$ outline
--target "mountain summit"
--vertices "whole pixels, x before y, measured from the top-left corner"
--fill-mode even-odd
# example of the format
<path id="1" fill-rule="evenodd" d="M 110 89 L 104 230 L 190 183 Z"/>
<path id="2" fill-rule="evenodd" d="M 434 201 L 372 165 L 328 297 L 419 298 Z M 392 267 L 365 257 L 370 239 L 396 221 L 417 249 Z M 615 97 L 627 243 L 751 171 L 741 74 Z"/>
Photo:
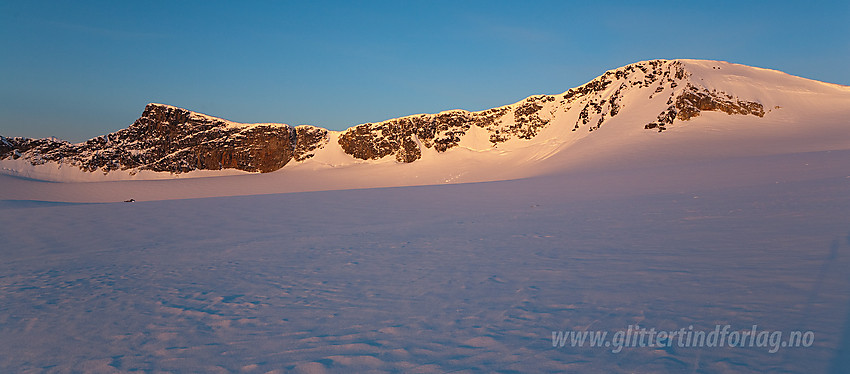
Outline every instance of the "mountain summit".
<path id="1" fill-rule="evenodd" d="M 641 132 L 663 137 L 668 130 L 688 127 L 693 120 L 707 112 L 725 113 L 730 116 L 751 118 L 768 123 L 784 122 L 791 127 L 795 121 L 835 117 L 850 106 L 850 88 L 791 76 L 780 72 L 717 61 L 691 60 L 651 60 L 632 64 L 609 71 L 583 85 L 557 95 L 535 95 L 513 104 L 476 112 L 452 110 L 434 114 L 419 114 L 373 123 L 360 124 L 339 133 L 312 126 L 291 126 L 283 124 L 249 124 L 237 123 L 163 104 L 148 104 L 139 119 L 128 128 L 77 144 L 54 139 L 0 138 L 0 162 L 5 173 L 48 179 L 62 179 L 61 175 L 49 170 L 70 166 L 86 174 L 119 174 L 132 179 L 154 177 L 149 173 L 137 177 L 140 172 L 156 172 L 158 178 L 196 171 L 217 171 L 272 172 L 291 164 L 310 164 L 333 167 L 372 162 L 416 163 L 423 159 L 462 150 L 476 154 L 497 154 L 500 163 L 517 164 L 545 159 L 586 138 L 615 139 Z M 618 128 L 603 135 L 609 126 Z M 821 95 L 812 103 L 813 94 Z M 739 120 L 742 126 L 751 122 Z"/>

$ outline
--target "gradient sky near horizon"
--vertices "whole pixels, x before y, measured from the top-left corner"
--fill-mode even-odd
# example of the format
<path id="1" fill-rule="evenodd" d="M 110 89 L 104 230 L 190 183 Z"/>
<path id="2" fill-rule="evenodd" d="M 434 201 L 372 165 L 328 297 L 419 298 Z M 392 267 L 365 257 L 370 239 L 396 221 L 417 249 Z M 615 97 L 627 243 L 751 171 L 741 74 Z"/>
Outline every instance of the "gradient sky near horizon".
<path id="1" fill-rule="evenodd" d="M 256 1 L 234 2 L 204 1 L 99 1 L 53 2 L 0 0 L 0 134 L 5 136 L 56 137 L 76 142 L 130 126 L 149 102 L 165 103 L 240 122 L 273 122 L 317 125 L 335 130 L 401 116 L 455 109 L 480 110 L 512 103 L 534 94 L 556 94 L 584 83 L 610 69 L 638 61 L 659 58 L 692 58 L 721 60 L 774 69 L 817 80 L 850 85 L 850 1 L 579 2 L 573 1 L 500 2 L 496 1 L 378 1 L 356 2 L 310 1 Z"/>

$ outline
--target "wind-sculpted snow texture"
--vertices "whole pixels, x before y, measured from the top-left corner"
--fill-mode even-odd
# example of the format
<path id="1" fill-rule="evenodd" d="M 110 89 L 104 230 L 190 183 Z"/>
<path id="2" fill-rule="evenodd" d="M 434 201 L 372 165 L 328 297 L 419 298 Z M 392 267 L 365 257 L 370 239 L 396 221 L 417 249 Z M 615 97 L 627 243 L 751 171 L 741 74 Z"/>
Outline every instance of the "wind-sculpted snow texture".
<path id="1" fill-rule="evenodd" d="M 488 183 L 102 204 L 69 204 L 0 200 L 0 372 L 111 373 L 115 372 L 302 373 L 846 373 L 850 283 L 846 269 L 850 264 L 850 196 L 845 173 L 838 173 L 848 154 L 835 152 L 707 163 L 560 178 L 538 178 Z M 772 354 L 767 347 L 632 347 L 615 354 L 610 347 L 552 347 L 551 331 L 619 331 L 636 324 L 646 328 L 710 330 L 717 324 L 730 324 L 734 330 L 812 330 L 816 336 L 812 347 L 783 348 Z M 834 171 L 810 174 L 824 164 Z M 717 187 L 722 183 L 743 183 L 742 187 Z"/>
<path id="2" fill-rule="evenodd" d="M 128 129 L 77 145 L 50 139 L 0 138 L 0 225 L 0 373 L 48 372 L 453 373 L 599 372 L 604 373 L 850 373 L 850 259 L 850 130 L 850 87 L 809 80 L 775 71 L 715 61 L 678 60 L 644 62 L 616 69 L 560 95 L 535 95 L 518 103 L 481 112 L 455 110 L 357 126 L 345 132 L 271 124 L 241 124 L 155 103 Z M 728 323 L 733 331 L 812 332 L 809 347 L 685 347 L 667 337 L 668 345 L 628 347 L 615 354 L 610 347 L 553 347 L 552 332 L 618 332 L 634 326 L 661 331 L 707 331 Z M 269 171 L 286 164 L 278 173 L 246 173 L 223 168 Z"/>

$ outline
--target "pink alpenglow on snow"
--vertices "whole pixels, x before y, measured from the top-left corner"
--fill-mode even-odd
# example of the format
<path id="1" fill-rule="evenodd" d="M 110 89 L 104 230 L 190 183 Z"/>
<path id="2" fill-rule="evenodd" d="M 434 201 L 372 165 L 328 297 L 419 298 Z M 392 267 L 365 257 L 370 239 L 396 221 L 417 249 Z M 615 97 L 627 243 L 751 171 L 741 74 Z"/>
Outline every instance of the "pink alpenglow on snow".
<path id="1" fill-rule="evenodd" d="M 609 71 L 585 84 L 556 95 L 535 95 L 514 104 L 478 112 L 452 110 L 358 125 L 343 131 L 279 124 L 241 124 L 165 105 L 149 103 L 140 119 L 125 129 L 78 144 L 52 139 L 0 138 L 0 372 L 338 372 L 577 372 L 844 373 L 850 371 L 850 279 L 845 270 L 850 262 L 850 88 L 791 76 L 780 72 L 716 61 L 655 59 Z M 593 332 L 611 332 L 601 347 L 571 341 Z M 641 346 L 639 335 L 649 329 L 667 334 Z M 699 339 L 723 336 L 724 344 Z"/>

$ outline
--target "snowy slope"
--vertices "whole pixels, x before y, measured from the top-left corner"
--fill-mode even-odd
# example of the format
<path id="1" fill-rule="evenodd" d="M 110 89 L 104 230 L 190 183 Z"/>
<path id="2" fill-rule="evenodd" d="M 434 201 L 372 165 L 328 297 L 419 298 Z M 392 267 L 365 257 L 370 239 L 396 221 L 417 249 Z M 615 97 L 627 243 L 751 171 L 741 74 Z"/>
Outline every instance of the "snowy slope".
<path id="1" fill-rule="evenodd" d="M 607 72 L 587 85 L 559 95 L 539 96 L 509 106 L 498 119 L 457 110 L 363 125 L 355 138 L 365 143 L 339 141 L 351 132 L 331 132 L 310 159 L 293 160 L 272 173 L 201 169 L 175 174 L 141 170 L 131 179 L 121 170 L 91 173 L 67 164 L 30 165 L 26 159 L 4 160 L 0 188 L 0 372 L 88 372 L 399 373 L 493 372 L 850 373 L 850 210 L 849 88 L 790 76 L 780 72 L 712 61 L 677 60 L 654 63 L 663 79 L 636 66 Z M 727 323 L 734 331 L 811 332 L 814 339 L 809 347 L 678 347 L 629 347 L 615 354 L 610 347 L 554 347 L 553 331 L 622 331 L 635 324 L 648 329 L 709 331 Z M 435 117 L 457 126 L 419 132 L 409 123 L 431 124 Z M 243 125 L 225 125 L 212 131 L 228 140 Z M 59 183 L 28 179 L 58 172 L 52 179 L 88 181 Z M 216 123 L 215 117 L 200 117 L 199 123 Z"/>
<path id="2" fill-rule="evenodd" d="M 91 183 L 62 185 L 29 183 L 27 188 L 7 188 L 0 192 L 0 199 L 37 199 L 77 201 L 118 201 L 131 197 L 144 200 L 193 197 L 492 181 L 606 168 L 632 168 L 655 164 L 672 164 L 710 159 L 850 149 L 849 121 L 850 115 L 850 87 L 812 81 L 775 71 L 716 61 L 688 60 L 654 60 L 633 64 L 606 72 L 588 83 L 558 95 L 537 95 L 511 105 L 480 112 L 453 110 L 431 115 L 424 114 L 356 126 L 341 132 L 328 131 L 312 149 L 309 157 L 287 163 L 277 172 L 259 174 L 229 169 L 168 173 L 145 170 L 97 172 L 83 172 L 73 165 L 51 162 L 31 166 L 25 158 L 0 160 L 3 174 L 37 179 Z M 227 128 L 246 126 L 224 121 Z M 4 183 L 25 183 L 3 178 Z M 210 121 L 219 121 L 214 117 L 200 116 Z M 158 182 L 154 179 L 166 179 L 172 182 Z"/>

